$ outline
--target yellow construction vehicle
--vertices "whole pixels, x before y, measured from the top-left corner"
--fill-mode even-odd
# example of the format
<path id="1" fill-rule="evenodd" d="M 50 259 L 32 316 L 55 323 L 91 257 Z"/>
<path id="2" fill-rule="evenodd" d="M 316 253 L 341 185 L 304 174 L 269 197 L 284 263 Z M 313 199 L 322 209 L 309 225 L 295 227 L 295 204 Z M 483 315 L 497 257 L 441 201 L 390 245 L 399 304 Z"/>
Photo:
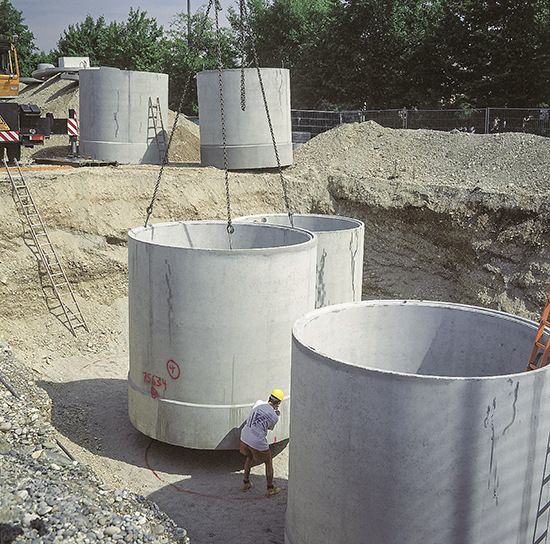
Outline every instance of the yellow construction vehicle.
<path id="1" fill-rule="evenodd" d="M 20 79 L 16 48 L 15 47 L 15 40 L 13 37 L 3 36 L 0 35 L 0 98 L 9 98 L 19 96 Z"/>

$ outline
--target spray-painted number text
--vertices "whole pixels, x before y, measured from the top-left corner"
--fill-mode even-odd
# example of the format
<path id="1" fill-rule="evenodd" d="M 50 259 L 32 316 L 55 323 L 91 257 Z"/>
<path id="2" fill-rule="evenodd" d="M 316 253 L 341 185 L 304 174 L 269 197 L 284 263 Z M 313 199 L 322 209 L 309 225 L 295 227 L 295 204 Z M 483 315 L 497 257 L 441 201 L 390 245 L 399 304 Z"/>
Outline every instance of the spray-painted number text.
<path id="1" fill-rule="evenodd" d="M 145 383 L 150 384 L 155 387 L 164 387 L 164 390 L 166 390 L 167 383 L 166 380 L 158 376 L 145 372 L 143 372 L 143 375 Z"/>

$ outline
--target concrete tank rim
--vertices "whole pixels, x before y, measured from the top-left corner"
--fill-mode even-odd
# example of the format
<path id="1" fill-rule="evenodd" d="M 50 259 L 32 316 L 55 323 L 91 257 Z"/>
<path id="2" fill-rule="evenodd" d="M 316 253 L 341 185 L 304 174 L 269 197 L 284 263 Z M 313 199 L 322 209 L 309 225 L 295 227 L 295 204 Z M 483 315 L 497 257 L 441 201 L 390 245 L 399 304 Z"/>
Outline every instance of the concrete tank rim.
<path id="1" fill-rule="evenodd" d="M 306 218 L 319 219 L 343 223 L 344 222 L 349 223 L 349 228 L 318 231 L 321 232 L 339 232 L 361 228 L 365 226 L 364 222 L 355 218 L 344 216 L 324 214 L 302 214 L 296 213 L 291 215 L 295 218 Z M 247 222 L 255 218 L 266 217 L 280 217 L 284 216 L 288 217 L 288 214 L 284 213 L 268 213 L 264 214 L 254 214 L 236 217 L 234 222 Z M 315 233 L 316 231 L 303 227 L 294 227 L 299 228 Z M 266 222 L 262 224 L 268 224 Z"/>
<path id="2" fill-rule="evenodd" d="M 224 248 L 207 248 L 175 246 L 163 243 L 140 240 L 136 234 L 155 227 L 160 227 L 177 224 L 200 224 L 204 225 L 211 224 L 227 226 L 227 221 L 217 220 L 199 220 L 187 221 L 178 221 L 158 223 L 147 226 L 135 227 L 128 232 L 128 238 L 133 240 L 137 243 L 144 243 L 151 246 L 175 248 L 179 251 L 201 252 L 211 254 L 239 255 L 259 253 L 280 252 L 283 247 L 285 251 L 300 251 L 309 245 L 317 245 L 318 241 L 316 234 L 308 230 L 294 227 L 290 227 L 279 225 L 248 223 L 239 223 L 239 225 L 246 225 L 254 228 L 263 227 L 276 228 L 282 230 L 298 231 L 307 236 L 306 240 L 294 244 L 253 248 L 232 249 Z"/>
<path id="3" fill-rule="evenodd" d="M 291 70 L 283 68 L 265 67 L 258 68 L 263 72 L 264 71 L 269 71 L 288 72 Z M 215 69 L 216 70 L 204 70 L 197 72 L 197 78 L 202 74 L 215 73 L 219 73 L 219 70 Z M 241 68 L 225 68 L 227 69 L 222 69 L 222 73 L 231 72 L 236 72 L 241 73 Z M 244 72 L 256 72 L 257 68 L 244 68 Z"/>
<path id="4" fill-rule="evenodd" d="M 85 72 L 89 73 L 92 72 L 98 73 L 96 72 L 100 71 L 104 72 L 109 71 L 116 71 L 121 72 L 127 74 L 135 73 L 142 74 L 152 74 L 160 76 L 169 77 L 167 73 L 161 72 L 150 72 L 142 70 L 128 70 L 110 66 L 105 66 L 101 65 L 103 66 L 89 67 L 81 71 L 82 73 Z"/>
<path id="5" fill-rule="evenodd" d="M 296 320 L 292 328 L 293 347 L 295 344 L 301 351 L 306 351 L 327 364 L 342 365 L 347 368 L 380 375 L 397 376 L 408 379 L 432 380 L 453 382 L 480 381 L 509 379 L 514 376 L 523 376 L 527 374 L 525 370 L 520 372 L 487 376 L 439 376 L 424 374 L 415 374 L 391 370 L 384 370 L 373 367 L 365 367 L 356 363 L 334 357 L 318 351 L 302 339 L 307 324 L 325 314 L 336 313 L 353 307 L 384 306 L 395 306 L 409 304 L 414 306 L 435 307 L 463 310 L 467 310 L 512 321 L 531 327 L 533 331 L 533 341 L 539 324 L 531 320 L 497 310 L 475 306 L 450 302 L 409 299 L 377 299 L 343 303 L 316 309 L 305 314 Z M 530 370 L 528 374 L 550 371 L 550 364 L 538 369 Z"/>

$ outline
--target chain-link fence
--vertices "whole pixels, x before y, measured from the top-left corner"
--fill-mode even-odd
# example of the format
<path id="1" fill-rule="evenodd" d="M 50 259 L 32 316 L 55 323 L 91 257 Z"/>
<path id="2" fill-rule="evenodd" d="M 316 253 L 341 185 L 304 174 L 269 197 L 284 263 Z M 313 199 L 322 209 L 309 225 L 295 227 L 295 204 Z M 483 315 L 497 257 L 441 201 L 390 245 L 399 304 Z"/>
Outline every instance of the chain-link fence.
<path id="1" fill-rule="evenodd" d="M 550 137 L 550 108 L 493 108 L 429 110 L 404 109 L 343 111 L 325 111 L 291 110 L 292 121 L 293 141 L 299 143 L 342 124 L 372 120 L 387 128 L 427 129 L 447 131 L 456 130 L 473 133 L 516 132 L 530 133 Z"/>

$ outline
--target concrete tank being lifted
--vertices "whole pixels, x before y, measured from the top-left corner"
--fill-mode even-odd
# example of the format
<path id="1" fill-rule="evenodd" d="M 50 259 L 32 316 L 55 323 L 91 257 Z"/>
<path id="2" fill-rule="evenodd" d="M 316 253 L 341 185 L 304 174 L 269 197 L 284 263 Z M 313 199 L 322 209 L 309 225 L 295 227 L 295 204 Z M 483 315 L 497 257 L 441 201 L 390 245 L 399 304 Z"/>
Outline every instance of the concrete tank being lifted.
<path id="1" fill-rule="evenodd" d="M 163 138 L 157 104 L 158 97 L 164 124 L 167 120 L 168 108 L 168 74 L 120 70 L 115 68 L 102 67 L 94 70 L 82 70 L 79 74 L 79 102 L 80 128 L 79 153 L 99 160 L 114 161 L 124 164 L 160 164 L 163 147 L 162 142 L 160 155 L 156 137 Z M 149 103 L 151 98 L 153 109 Z M 156 123 L 152 120 L 156 117 Z"/>
<path id="2" fill-rule="evenodd" d="M 361 300 L 362 292 L 362 284 L 364 241 L 364 223 L 356 219 L 331 215 L 301 214 L 293 214 L 293 226 L 314 232 L 318 238 L 317 253 L 316 308 L 346 302 L 357 302 Z M 261 214 L 235 218 L 235 221 L 249 221 L 290 226 L 290 220 L 288 214 Z"/>
<path id="3" fill-rule="evenodd" d="M 550 485 L 543 486 L 550 426 L 550 391 L 549 368 L 525 372 L 538 324 L 497 311 L 449 303 L 391 300 L 344 304 L 316 310 L 300 318 L 293 327 L 292 400 L 288 503 L 285 531 L 286 544 L 317 544 L 321 542 L 344 542 L 348 544 L 490 544 L 533 543 L 537 514 L 547 502 Z M 548 521 L 548 512 L 539 521 L 538 530 L 541 535 Z"/>
<path id="4" fill-rule="evenodd" d="M 289 438 L 290 366 L 291 331 L 294 320 L 314 308 L 316 240 L 311 232 L 274 225 L 234 224 L 235 231 L 230 237 L 226 230 L 227 224 L 220 221 L 196 221 L 161 224 L 133 229 L 129 234 L 129 329 L 130 347 L 129 392 L 129 415 L 134 426 L 143 433 L 160 441 L 195 449 L 238 449 L 240 430 L 256 400 L 267 399 L 272 388 L 281 388 L 285 394 L 280 421 L 268 438 L 272 442 Z"/>
<path id="5" fill-rule="evenodd" d="M 228 168 L 232 170 L 272 168 L 278 167 L 256 68 L 244 69 L 245 81 L 246 110 L 241 110 L 241 69 L 222 69 L 223 94 Z M 212 70 L 197 73 L 201 161 L 201 165 L 224 168 L 223 143 L 221 118 L 219 72 Z M 292 164 L 293 156 L 290 99 L 290 78 L 288 69 L 262 68 L 260 70 L 281 165 L 286 166 Z"/>

